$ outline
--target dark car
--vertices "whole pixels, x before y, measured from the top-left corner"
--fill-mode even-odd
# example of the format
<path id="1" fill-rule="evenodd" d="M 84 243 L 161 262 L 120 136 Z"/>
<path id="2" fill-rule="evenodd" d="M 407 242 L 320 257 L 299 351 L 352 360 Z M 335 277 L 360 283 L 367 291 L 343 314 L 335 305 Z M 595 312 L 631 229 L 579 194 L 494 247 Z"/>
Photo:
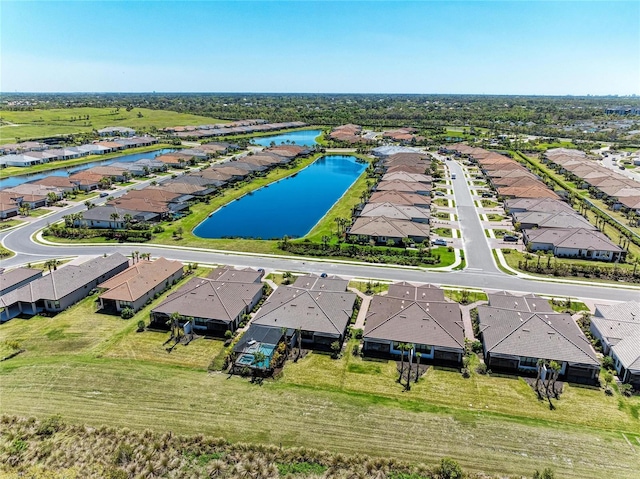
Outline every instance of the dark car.
<path id="1" fill-rule="evenodd" d="M 510 235 L 505 235 L 502 239 L 506 242 L 516 242 L 520 239 L 519 238 L 518 236 Z"/>

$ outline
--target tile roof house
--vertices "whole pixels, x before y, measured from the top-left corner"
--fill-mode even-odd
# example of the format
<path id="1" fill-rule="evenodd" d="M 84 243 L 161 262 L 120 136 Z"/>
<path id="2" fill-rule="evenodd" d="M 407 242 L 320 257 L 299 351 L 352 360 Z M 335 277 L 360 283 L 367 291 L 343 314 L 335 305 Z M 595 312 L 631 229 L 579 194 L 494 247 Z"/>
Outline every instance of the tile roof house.
<path id="1" fill-rule="evenodd" d="M 260 283 L 264 272 L 250 268 L 238 269 L 227 266 L 220 266 L 211 271 L 207 277 L 209 279 L 223 282 L 244 283 Z"/>
<path id="2" fill-rule="evenodd" d="M 213 279 L 196 277 L 191 279 L 177 291 L 169 295 L 166 300 L 151 311 L 151 324 L 160 327 L 166 324 L 172 313 L 178 313 L 184 317 L 194 317 L 193 328 L 200 333 L 221 336 L 228 330 L 235 331 L 238 327 L 243 315 L 248 314 L 261 299 L 263 293 L 262 284 L 258 282 L 243 282 L 221 281 Z"/>
<path id="3" fill-rule="evenodd" d="M 369 199 L 369 203 L 389 203 L 397 205 L 406 205 L 424 208 L 429 208 L 431 204 L 431 199 L 429 196 L 414 194 L 416 193 L 405 193 L 393 191 L 378 191 L 372 193 Z"/>
<path id="4" fill-rule="evenodd" d="M 385 174 L 380 181 L 393 181 L 416 182 L 422 183 L 428 185 L 432 183 L 432 177 L 428 175 L 408 172 L 402 171 L 396 171 Z"/>
<path id="5" fill-rule="evenodd" d="M 595 315 L 591 317 L 591 331 L 595 338 L 599 339 L 602 345 L 604 354 L 612 356 L 619 379 L 623 382 L 632 384 L 635 389 L 640 389 L 640 302 L 634 301 L 613 305 L 596 305 Z"/>
<path id="6" fill-rule="evenodd" d="M 0 295 L 6 294 L 42 276 L 43 270 L 22 267 L 18 267 L 9 271 L 4 271 L 0 273 Z"/>
<path id="7" fill-rule="evenodd" d="M 406 237 L 415 242 L 421 242 L 428 240 L 430 230 L 428 225 L 423 223 L 418 223 L 405 220 L 382 217 L 358 217 L 355 221 L 352 226 L 347 229 L 347 235 L 358 240 L 366 238 L 380 244 L 391 240 L 398 244 Z"/>
<path id="8" fill-rule="evenodd" d="M 128 259 L 118 252 L 106 257 L 98 257 L 79 265 L 67 265 L 37 279 L 0 297 L 0 308 L 4 308 L 0 314 L 0 320 L 5 321 L 21 314 L 26 315 L 34 315 L 44 311 L 55 313 L 60 312 L 84 298 L 100 283 L 112 277 L 127 268 L 129 264 Z"/>
<path id="9" fill-rule="evenodd" d="M 583 228 L 540 228 L 523 230 L 523 240 L 532 251 L 542 250 L 547 251 L 551 250 L 556 257 L 577 257 L 589 259 L 596 259 L 606 261 L 616 261 L 622 258 L 624 251 L 601 232 Z"/>
<path id="10" fill-rule="evenodd" d="M 261 307 L 251 325 L 267 326 L 273 328 L 286 329 L 286 338 L 291 339 L 296 336 L 299 329 L 303 345 L 322 349 L 329 349 L 334 341 L 342 342 L 353 311 L 356 295 L 345 290 L 348 281 L 328 278 L 321 278 L 313 276 L 299 277 L 293 286 L 279 286 Z"/>
<path id="11" fill-rule="evenodd" d="M 521 373 L 535 374 L 537 370 L 537 363 L 539 359 L 556 361 L 561 365 L 560 378 L 572 382 L 593 384 L 597 382 L 600 369 L 600 362 L 590 343 L 569 314 L 521 310 L 503 309 L 498 307 L 481 305 L 477 307 L 479 320 L 480 336 L 484 348 L 485 362 L 490 369 L 515 374 Z"/>
<path id="12" fill-rule="evenodd" d="M 388 203 L 367 203 L 359 214 L 359 216 L 366 217 L 385 217 L 395 219 L 400 219 L 422 223 L 429 223 L 430 219 L 430 209 L 406 205 L 395 205 Z"/>
<path id="13" fill-rule="evenodd" d="M 183 276 L 183 264 L 178 261 L 171 261 L 161 257 L 153 261 L 142 260 L 133 264 L 127 269 L 97 286 L 98 288 L 107 290 L 99 296 L 101 309 L 120 313 L 124 308 L 130 308 L 137 311 L 144 307 L 145 303 L 153 299 L 155 295 L 167 289 Z"/>
<path id="14" fill-rule="evenodd" d="M 405 193 L 411 193 L 423 195 L 431 195 L 431 186 L 423 183 L 402 181 L 398 180 L 393 180 L 391 181 L 380 181 L 375 188 L 378 191 L 395 191 Z"/>
<path id="15" fill-rule="evenodd" d="M 406 353 L 410 358 L 416 353 L 420 353 L 421 359 L 445 364 L 460 365 L 464 351 L 464 330 L 459 304 L 444 301 L 444 294 L 441 289 L 431 285 L 415 286 L 406 282 L 392 285 L 385 296 L 377 295 L 372 298 L 365 321 L 363 353 L 367 355 L 380 356 L 399 356 Z M 402 352 L 398 346 L 403 343 L 412 345 L 411 352 Z"/>
<path id="16" fill-rule="evenodd" d="M 544 198 L 561 199 L 558 195 L 541 183 L 540 185 L 536 184 L 530 186 L 508 187 L 501 187 L 497 189 L 498 195 L 504 198 Z"/>
<path id="17" fill-rule="evenodd" d="M 0 219 L 4 219 L 19 215 L 19 205 L 16 199 L 19 195 L 3 191 L 0 191 Z"/>
<path id="18" fill-rule="evenodd" d="M 559 212 L 549 213 L 533 211 L 525 212 L 512 213 L 513 223 L 519 223 L 521 229 L 542 228 L 568 228 L 566 229 L 583 228 L 589 230 L 594 230 L 598 229 L 586 219 L 575 211 L 569 212 Z"/>
<path id="19" fill-rule="evenodd" d="M 568 203 L 559 200 L 546 198 L 517 198 L 505 200 L 504 204 L 505 208 L 510 214 L 528 211 L 533 211 L 549 213 L 558 213 L 562 212 L 571 213 L 575 211 Z"/>

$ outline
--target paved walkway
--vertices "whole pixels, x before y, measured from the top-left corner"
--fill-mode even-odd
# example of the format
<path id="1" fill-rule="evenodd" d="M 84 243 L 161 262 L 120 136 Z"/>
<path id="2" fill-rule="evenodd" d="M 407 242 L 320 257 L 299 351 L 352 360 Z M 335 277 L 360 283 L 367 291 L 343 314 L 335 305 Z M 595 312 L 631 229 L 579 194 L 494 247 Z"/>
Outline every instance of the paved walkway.
<path id="1" fill-rule="evenodd" d="M 362 303 L 359 310 L 356 320 L 355 324 L 353 326 L 354 329 L 364 329 L 365 321 L 366 316 L 368 311 L 372 296 L 367 295 L 355 288 L 347 288 L 352 292 L 362 299 Z"/>
<path id="2" fill-rule="evenodd" d="M 480 305 L 489 303 L 483 300 L 466 305 L 460 305 L 462 316 L 463 321 L 465 338 L 471 341 L 478 339 L 474 337 L 473 330 L 473 326 L 470 314 L 470 310 Z"/>

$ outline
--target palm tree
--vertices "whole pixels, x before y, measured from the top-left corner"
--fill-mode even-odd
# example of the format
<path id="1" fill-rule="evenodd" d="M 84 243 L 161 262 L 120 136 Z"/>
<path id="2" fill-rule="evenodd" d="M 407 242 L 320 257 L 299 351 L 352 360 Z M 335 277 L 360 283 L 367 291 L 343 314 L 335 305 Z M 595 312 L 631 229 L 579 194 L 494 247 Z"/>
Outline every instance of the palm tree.
<path id="1" fill-rule="evenodd" d="M 323 249 L 326 249 L 330 240 L 330 237 L 325 235 L 323 235 L 321 240 L 323 245 Z"/>
<path id="2" fill-rule="evenodd" d="M 90 200 L 86 200 L 84 203 L 84 205 L 88 208 L 86 209 L 91 209 L 95 207 L 95 206 Z"/>
<path id="3" fill-rule="evenodd" d="M 117 212 L 115 212 L 110 214 L 110 218 L 113 220 L 114 224 L 114 228 L 117 226 L 116 223 L 118 220 L 120 216 Z"/>
<path id="4" fill-rule="evenodd" d="M 417 383 L 419 378 L 419 374 L 420 364 L 422 353 L 420 352 L 416 352 L 415 357 L 416 355 L 416 364 L 415 381 L 413 382 Z"/>
<path id="5" fill-rule="evenodd" d="M 130 228 L 133 217 L 131 214 L 127 213 L 123 215 L 123 219 L 124 219 L 127 229 L 129 229 Z"/>
<path id="6" fill-rule="evenodd" d="M 169 321 L 171 329 L 171 337 L 174 337 L 179 340 L 181 327 L 180 322 L 183 318 L 181 314 L 177 312 L 173 312 L 170 316 Z"/>
<path id="7" fill-rule="evenodd" d="M 546 363 L 547 362 L 543 359 L 538 359 L 536 366 L 537 372 L 535 387 L 536 392 L 538 392 L 539 381 L 540 381 L 542 373 L 542 369 Z"/>
<path id="8" fill-rule="evenodd" d="M 57 270 L 57 266 L 61 264 L 60 260 L 54 259 L 48 259 L 44 264 L 45 268 L 46 266 L 51 274 L 52 270 Z"/>
<path id="9" fill-rule="evenodd" d="M 399 343 L 397 348 L 400 352 L 401 360 L 401 366 L 400 375 L 398 379 L 398 383 L 402 383 L 402 379 L 404 372 L 404 352 L 406 347 L 406 343 Z"/>

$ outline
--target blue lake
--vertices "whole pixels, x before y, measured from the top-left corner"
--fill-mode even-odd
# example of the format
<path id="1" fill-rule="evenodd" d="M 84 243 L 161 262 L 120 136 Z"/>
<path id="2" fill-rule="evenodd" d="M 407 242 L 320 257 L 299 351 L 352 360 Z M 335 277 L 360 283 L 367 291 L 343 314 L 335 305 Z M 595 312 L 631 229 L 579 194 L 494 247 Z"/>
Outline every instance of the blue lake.
<path id="1" fill-rule="evenodd" d="M 118 162 L 133 162 L 147 158 L 154 158 L 162 154 L 174 151 L 174 149 L 162 149 L 149 152 L 126 155 L 120 157 L 94 161 L 80 165 L 32 174 L 9 177 L 0 179 L 0 189 L 13 187 L 27 182 L 34 181 L 51 176 L 57 176 L 66 177 L 73 173 L 91 168 L 95 166 L 106 165 Z"/>
<path id="2" fill-rule="evenodd" d="M 253 142 L 257 145 L 268 147 L 273 142 L 277 145 L 288 141 L 297 145 L 306 146 L 312 146 L 317 144 L 315 138 L 321 134 L 322 130 L 301 130 L 279 135 L 253 138 Z"/>
<path id="3" fill-rule="evenodd" d="M 354 156 L 324 156 L 296 174 L 262 188 L 233 201 L 215 212 L 196 227 L 194 231 L 194 235 L 205 238 L 215 238 L 238 237 L 244 238 L 279 239 L 286 235 L 293 238 L 306 235 L 342 196 L 367 167 L 367 163 L 358 163 Z"/>

